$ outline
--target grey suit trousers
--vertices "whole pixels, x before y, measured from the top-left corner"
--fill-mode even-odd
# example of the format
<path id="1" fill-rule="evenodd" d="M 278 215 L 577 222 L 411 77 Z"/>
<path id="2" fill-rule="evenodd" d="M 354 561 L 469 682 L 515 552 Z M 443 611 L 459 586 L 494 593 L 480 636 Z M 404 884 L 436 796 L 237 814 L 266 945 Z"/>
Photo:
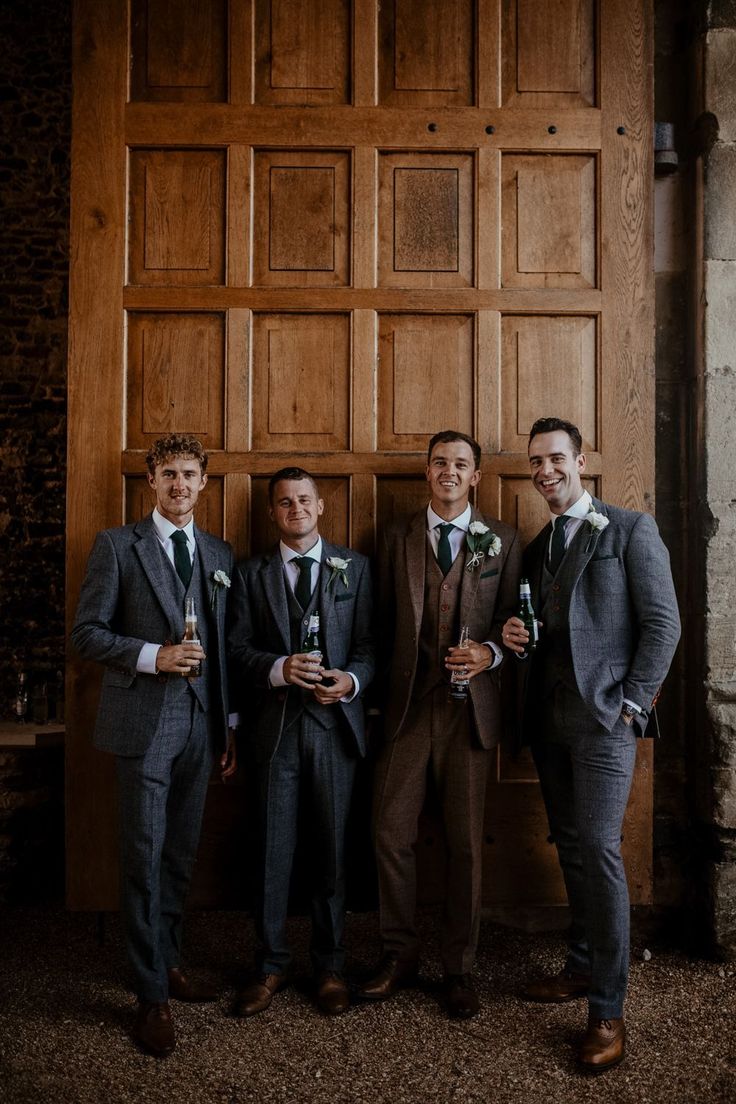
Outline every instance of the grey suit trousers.
<path id="1" fill-rule="evenodd" d="M 161 714 L 160 726 L 145 755 L 133 757 L 116 756 L 120 822 L 121 899 L 129 958 L 133 968 L 138 999 L 160 1003 L 168 999 L 168 969 L 179 965 L 183 907 L 199 840 L 201 821 L 214 754 L 207 716 L 201 709 L 190 689 L 182 687 L 183 692 L 171 696 Z"/>
<path id="2" fill-rule="evenodd" d="M 591 1016 L 602 1019 L 622 1017 L 628 977 L 630 920 L 628 887 L 621 852 L 621 830 L 632 781 L 636 755 L 636 733 L 620 719 L 609 732 L 595 720 L 577 693 L 559 683 L 549 699 L 543 734 L 532 746 L 552 834 L 558 851 L 572 915 L 566 970 L 591 976 L 588 999 Z"/>

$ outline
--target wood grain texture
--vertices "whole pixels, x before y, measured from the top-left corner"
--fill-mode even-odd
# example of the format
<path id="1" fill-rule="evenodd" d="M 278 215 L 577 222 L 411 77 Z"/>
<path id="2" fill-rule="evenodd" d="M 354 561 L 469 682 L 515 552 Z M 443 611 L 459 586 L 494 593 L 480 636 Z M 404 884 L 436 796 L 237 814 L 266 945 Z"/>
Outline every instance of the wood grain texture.
<path id="1" fill-rule="evenodd" d="M 153 102 L 213 102 L 226 100 L 228 80 L 228 51 L 227 0 L 131 0 L 131 99 Z"/>

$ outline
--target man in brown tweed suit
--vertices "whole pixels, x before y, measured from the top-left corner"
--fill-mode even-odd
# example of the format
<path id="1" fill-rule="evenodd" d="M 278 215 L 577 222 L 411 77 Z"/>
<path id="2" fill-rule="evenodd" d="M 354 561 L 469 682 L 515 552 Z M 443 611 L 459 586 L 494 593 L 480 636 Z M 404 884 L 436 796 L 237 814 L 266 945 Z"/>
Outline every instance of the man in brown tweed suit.
<path id="1" fill-rule="evenodd" d="M 379 555 L 379 598 L 384 625 L 379 639 L 391 652 L 385 675 L 385 743 L 377 761 L 374 797 L 374 831 L 378 873 L 383 956 L 376 973 L 360 990 L 364 999 L 383 1000 L 416 977 L 419 945 L 415 925 L 417 828 L 430 774 L 439 798 L 447 845 L 447 878 L 441 937 L 444 1000 L 450 1017 L 469 1018 L 478 1012 L 479 1002 L 470 977 L 478 939 L 481 904 L 482 840 L 485 794 L 492 749 L 501 735 L 498 673 L 502 624 L 517 605 L 520 552 L 517 531 L 497 520 L 483 515 L 469 505 L 470 490 L 480 482 L 480 445 L 469 436 L 450 430 L 436 434 L 429 444 L 427 476 L 432 498 L 427 508 L 387 529 Z M 451 671 L 465 668 L 470 681 L 467 701 L 452 700 L 448 695 Z M 456 646 L 462 625 L 469 627 L 470 642 L 464 650 Z"/>

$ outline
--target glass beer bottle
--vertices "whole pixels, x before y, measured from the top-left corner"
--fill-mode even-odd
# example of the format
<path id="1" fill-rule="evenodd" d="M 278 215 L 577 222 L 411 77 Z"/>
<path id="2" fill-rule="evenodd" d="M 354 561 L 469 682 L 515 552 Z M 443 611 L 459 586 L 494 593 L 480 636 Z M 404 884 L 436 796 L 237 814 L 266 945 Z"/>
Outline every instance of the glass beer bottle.
<path id="1" fill-rule="evenodd" d="M 520 602 L 518 615 L 530 637 L 529 638 L 524 649 L 525 656 L 535 650 L 539 641 L 538 625 L 531 600 L 530 584 L 527 578 L 520 578 Z"/>
<path id="2" fill-rule="evenodd" d="M 449 697 L 455 700 L 462 701 L 467 700 L 469 684 L 469 680 L 467 672 L 467 667 L 463 668 L 454 668 L 451 673 L 450 680 L 450 686 Z M 469 627 L 464 624 L 461 628 L 458 644 L 458 648 L 467 648 L 469 639 Z"/>
<path id="3" fill-rule="evenodd" d="M 192 596 L 186 599 L 185 614 L 185 630 L 182 642 L 194 643 L 201 644 L 198 629 L 198 623 L 195 600 Z M 188 672 L 184 673 L 183 677 L 194 678 L 201 676 L 202 670 L 202 665 L 199 660 L 191 665 Z"/>

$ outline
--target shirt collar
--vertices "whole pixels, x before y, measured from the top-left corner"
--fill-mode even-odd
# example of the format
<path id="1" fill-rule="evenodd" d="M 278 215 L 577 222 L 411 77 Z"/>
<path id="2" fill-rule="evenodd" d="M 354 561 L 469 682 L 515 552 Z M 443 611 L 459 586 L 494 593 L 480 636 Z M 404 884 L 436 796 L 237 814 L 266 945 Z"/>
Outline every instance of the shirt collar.
<path id="1" fill-rule="evenodd" d="M 280 553 L 284 564 L 291 562 L 294 559 L 304 556 L 314 559 L 317 563 L 321 563 L 322 555 L 322 538 L 318 537 L 316 543 L 307 551 L 303 553 L 294 550 L 288 546 L 281 540 L 279 544 Z"/>
<path id="2" fill-rule="evenodd" d="M 455 518 L 451 519 L 450 523 L 460 530 L 467 532 L 472 516 L 472 510 L 469 503 L 463 512 Z M 446 520 L 435 513 L 430 503 L 427 508 L 427 527 L 429 531 L 441 524 L 445 524 Z"/>
<path id="3" fill-rule="evenodd" d="M 153 523 L 160 541 L 163 542 L 170 539 L 173 532 L 179 528 L 167 519 L 155 507 L 152 514 Z M 193 517 L 181 530 L 185 533 L 189 546 L 195 546 Z"/>
<path id="4" fill-rule="evenodd" d="M 562 516 L 566 516 L 577 519 L 585 519 L 588 513 L 592 503 L 592 497 L 588 491 L 585 489 L 580 497 Z M 550 514 L 553 526 L 556 518 L 561 515 Z"/>

